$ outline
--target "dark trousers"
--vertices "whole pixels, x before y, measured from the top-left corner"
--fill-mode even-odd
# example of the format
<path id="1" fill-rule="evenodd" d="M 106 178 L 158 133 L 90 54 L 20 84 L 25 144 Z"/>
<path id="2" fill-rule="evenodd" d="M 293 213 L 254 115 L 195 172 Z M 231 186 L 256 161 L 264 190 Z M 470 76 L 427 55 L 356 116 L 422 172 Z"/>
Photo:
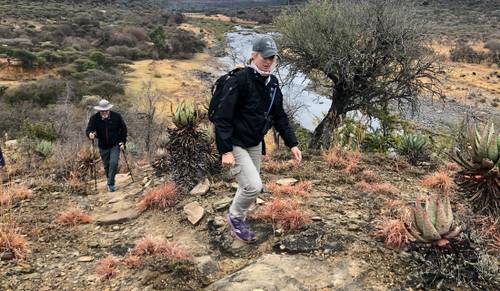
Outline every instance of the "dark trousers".
<path id="1" fill-rule="evenodd" d="M 101 158 L 103 162 L 105 171 L 106 173 L 107 180 L 107 184 L 113 186 L 115 185 L 115 176 L 117 172 L 120 153 L 120 149 L 119 145 L 117 145 L 112 148 L 108 149 L 99 149 Z"/>

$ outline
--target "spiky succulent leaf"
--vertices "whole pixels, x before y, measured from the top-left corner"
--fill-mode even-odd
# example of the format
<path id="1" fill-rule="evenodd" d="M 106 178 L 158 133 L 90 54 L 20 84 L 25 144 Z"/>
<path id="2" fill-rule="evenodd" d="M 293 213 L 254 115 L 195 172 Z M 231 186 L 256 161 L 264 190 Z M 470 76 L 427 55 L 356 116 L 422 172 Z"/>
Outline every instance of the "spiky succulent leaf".
<path id="1" fill-rule="evenodd" d="M 441 238 L 440 234 L 438 232 L 435 227 L 431 222 L 427 213 L 425 212 L 424 211 L 422 219 L 423 217 L 424 226 L 422 229 L 422 235 L 425 239 L 433 241 L 433 240 L 437 240 Z"/>
<path id="2" fill-rule="evenodd" d="M 431 197 L 431 198 L 426 200 L 426 212 L 428 213 L 431 223 L 434 224 L 436 223 L 436 212 L 437 202 L 435 197 Z"/>
<path id="3" fill-rule="evenodd" d="M 445 206 L 440 197 L 436 198 L 436 220 L 435 227 L 437 231 L 441 236 L 446 234 L 450 231 L 450 227 L 453 221 L 453 218 L 448 216 L 447 209 L 446 211 Z"/>
<path id="4" fill-rule="evenodd" d="M 499 157 L 498 146 L 497 142 L 498 138 L 494 136 L 495 132 L 494 131 L 494 126 L 492 122 L 489 135 L 488 146 L 488 157 L 493 163 L 494 164 L 496 163 Z"/>

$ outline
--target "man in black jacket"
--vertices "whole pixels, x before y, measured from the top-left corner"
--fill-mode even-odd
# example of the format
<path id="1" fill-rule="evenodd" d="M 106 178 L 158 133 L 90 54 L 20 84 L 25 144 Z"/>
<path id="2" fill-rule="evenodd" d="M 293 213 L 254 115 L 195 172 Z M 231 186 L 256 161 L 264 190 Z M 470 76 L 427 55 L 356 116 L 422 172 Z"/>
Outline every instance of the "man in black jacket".
<path id="1" fill-rule="evenodd" d="M 225 81 L 220 101 L 213 118 L 215 126 L 217 148 L 222 156 L 222 165 L 230 167 L 230 174 L 236 177 L 238 184 L 238 188 L 228 213 L 227 220 L 233 233 L 237 238 L 246 242 L 251 242 L 256 239 L 255 234 L 251 231 L 246 223 L 246 217 L 249 207 L 255 202 L 257 194 L 261 192 L 262 186 L 260 171 L 261 154 L 265 153 L 264 136 L 273 125 L 290 149 L 296 161 L 300 162 L 302 157 L 295 134 L 289 124 L 288 118 L 283 107 L 283 97 L 276 77 L 271 74 L 277 58 L 277 49 L 273 40 L 269 37 L 263 37 L 256 40 L 253 44 L 251 61 L 247 67 Z"/>
<path id="2" fill-rule="evenodd" d="M 120 153 L 120 149 L 124 151 L 127 137 L 127 128 L 122 116 L 118 113 L 110 110 L 113 106 L 109 101 L 102 99 L 94 109 L 99 111 L 91 117 L 86 130 L 86 134 L 91 140 L 98 139 L 98 145 L 101 158 L 102 158 L 107 178 L 108 191 L 113 192 L 116 190 L 115 185 L 115 176 L 117 172 Z"/>

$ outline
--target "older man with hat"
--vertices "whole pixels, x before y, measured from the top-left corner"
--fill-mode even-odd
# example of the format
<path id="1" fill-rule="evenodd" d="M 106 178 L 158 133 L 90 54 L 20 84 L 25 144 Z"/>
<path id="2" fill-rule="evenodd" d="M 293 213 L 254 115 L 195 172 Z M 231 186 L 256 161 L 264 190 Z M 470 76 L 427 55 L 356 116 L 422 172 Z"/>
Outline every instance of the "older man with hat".
<path id="1" fill-rule="evenodd" d="M 110 111 L 113 106 L 109 101 L 102 99 L 94 109 L 98 112 L 91 117 L 86 130 L 86 134 L 91 140 L 98 139 L 98 145 L 101 158 L 103 162 L 107 179 L 108 191 L 113 192 L 116 190 L 115 185 L 115 176 L 117 172 L 120 153 L 120 150 L 124 150 L 127 138 L 127 127 L 121 115 L 114 111 Z"/>

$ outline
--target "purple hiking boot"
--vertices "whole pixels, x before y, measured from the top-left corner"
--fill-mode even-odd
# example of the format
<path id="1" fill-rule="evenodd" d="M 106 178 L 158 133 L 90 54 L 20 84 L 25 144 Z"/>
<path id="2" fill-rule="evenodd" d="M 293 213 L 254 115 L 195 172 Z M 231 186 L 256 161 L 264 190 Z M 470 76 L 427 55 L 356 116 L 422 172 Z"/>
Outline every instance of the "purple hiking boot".
<path id="1" fill-rule="evenodd" d="M 232 216 L 228 213 L 226 217 L 227 221 L 231 228 L 231 231 L 235 236 L 238 239 L 248 243 L 253 242 L 256 240 L 256 236 L 254 232 L 250 231 L 250 230 L 244 219 L 235 217 Z"/>

